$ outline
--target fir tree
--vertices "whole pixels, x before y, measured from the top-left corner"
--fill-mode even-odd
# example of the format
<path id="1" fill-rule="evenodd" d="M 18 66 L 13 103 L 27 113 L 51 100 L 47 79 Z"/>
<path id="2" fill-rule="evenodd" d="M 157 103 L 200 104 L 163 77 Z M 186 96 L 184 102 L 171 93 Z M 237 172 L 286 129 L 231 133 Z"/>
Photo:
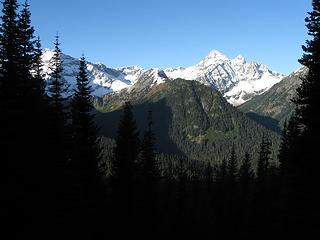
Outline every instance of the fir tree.
<path id="1" fill-rule="evenodd" d="M 315 223 L 320 216 L 319 203 L 318 176 L 319 164 L 317 147 L 319 142 L 320 130 L 319 124 L 320 120 L 319 99 L 320 83 L 319 79 L 320 75 L 320 0 L 312 0 L 312 11 L 308 12 L 308 16 L 305 20 L 310 38 L 302 48 L 304 52 L 303 57 L 298 61 L 308 68 L 307 76 L 302 79 L 302 84 L 297 90 L 297 97 L 292 100 L 296 106 L 296 113 L 290 124 L 290 131 L 288 124 L 282 143 L 281 150 L 279 156 L 283 175 L 282 203 L 286 210 L 284 214 L 286 217 L 283 225 L 285 234 L 287 230 L 295 237 L 300 236 L 306 237 L 317 233 L 318 229 Z"/>
<path id="2" fill-rule="evenodd" d="M 318 106 L 319 98 L 318 94 L 320 87 L 320 83 L 318 79 L 320 74 L 320 60 L 320 52 L 319 48 L 320 44 L 320 0 L 312 0 L 313 11 L 308 13 L 310 15 L 305 19 L 308 30 L 308 35 L 312 38 L 306 41 L 306 45 L 302 47 L 304 52 L 305 52 L 303 56 L 299 61 L 300 63 L 308 68 L 308 72 L 307 76 L 303 80 L 301 86 L 297 90 L 298 96 L 294 99 L 297 109 L 297 113 L 299 124 L 301 124 L 303 128 L 304 135 L 308 136 L 307 140 L 311 141 L 317 141 L 317 138 L 319 131 L 320 111 Z"/>
<path id="3" fill-rule="evenodd" d="M 265 183 L 268 173 L 268 169 L 270 161 L 271 149 L 271 144 L 270 140 L 263 136 L 260 146 L 258 162 L 257 167 L 257 181 Z"/>
<path id="4" fill-rule="evenodd" d="M 227 178 L 229 182 L 233 184 L 236 180 L 237 172 L 237 159 L 235 151 L 235 149 L 233 146 L 231 153 L 230 158 L 228 162 L 227 171 Z"/>
<path id="5" fill-rule="evenodd" d="M 134 176 L 135 172 L 139 146 L 139 139 L 135 121 L 133 116 L 131 102 L 126 102 L 124 106 L 123 113 L 120 120 L 118 128 L 117 135 L 115 139 L 116 145 L 113 150 L 114 154 L 113 168 L 112 172 L 113 188 L 114 215 L 115 221 L 114 231 L 120 231 L 124 226 L 130 230 L 132 227 L 132 204 L 133 198 Z"/>
<path id="6" fill-rule="evenodd" d="M 320 129 L 319 124 L 320 120 L 319 99 L 320 83 L 319 79 L 320 73 L 320 0 L 313 0 L 312 3 L 313 10 L 307 14 L 310 15 L 305 19 L 308 30 L 308 34 L 310 38 L 303 47 L 304 55 L 299 61 L 300 63 L 308 68 L 308 74 L 303 80 L 301 85 L 297 90 L 297 96 L 294 100 L 296 107 L 297 125 L 301 132 L 299 139 L 299 167 L 301 172 L 303 181 L 305 181 L 313 192 L 317 187 L 311 184 L 315 183 L 318 177 L 318 171 L 320 164 L 317 157 L 318 153 L 316 146 L 318 145 L 320 133 Z"/>
<path id="7" fill-rule="evenodd" d="M 24 5 L 22 6 L 23 8 L 19 16 L 18 26 L 19 32 L 19 36 L 18 36 L 21 49 L 21 63 L 25 71 L 22 73 L 24 77 L 29 79 L 28 83 L 32 81 L 29 80 L 32 78 L 30 70 L 32 67 L 35 60 L 36 62 L 35 49 L 35 45 L 36 41 L 34 35 L 34 29 L 31 25 L 31 13 L 30 13 L 28 1 L 25 1 Z M 29 87 L 30 90 L 33 87 Z"/>
<path id="8" fill-rule="evenodd" d="M 270 205 L 268 201 L 269 179 L 269 166 L 271 150 L 271 143 L 267 137 L 263 136 L 260 146 L 258 161 L 257 166 L 257 171 L 255 180 L 254 185 L 254 198 L 253 205 L 254 221 L 255 229 L 258 233 L 267 234 L 267 230 L 266 226 L 268 225 L 268 212 Z"/>
<path id="9" fill-rule="evenodd" d="M 65 92 L 66 94 L 67 88 L 63 81 L 62 75 L 63 67 L 62 69 L 61 55 L 61 51 L 60 46 L 59 37 L 58 35 L 56 36 L 54 54 L 51 60 L 50 70 L 51 70 L 49 83 L 48 84 L 48 91 L 50 99 L 50 104 L 56 115 L 58 122 L 62 121 L 60 120 L 64 118 L 65 118 L 65 106 L 66 98 L 63 96 Z"/>
<path id="10" fill-rule="evenodd" d="M 76 194 L 73 201 L 77 201 L 80 209 L 76 210 L 83 213 L 75 220 L 84 223 L 91 233 L 99 231 L 98 225 L 102 223 L 99 218 L 100 214 L 106 214 L 103 212 L 104 206 L 103 207 L 104 196 L 102 189 L 102 181 L 100 176 L 98 164 L 99 164 L 100 153 L 98 147 L 98 143 L 97 128 L 95 124 L 95 118 L 91 94 L 92 90 L 89 81 L 86 70 L 86 61 L 83 56 L 80 60 L 79 72 L 77 76 L 77 81 L 71 101 L 71 124 L 72 146 L 70 169 L 73 177 L 72 182 L 73 193 Z"/>
<path id="11" fill-rule="evenodd" d="M 67 99 L 64 95 L 67 90 L 62 78 L 62 69 L 63 71 L 61 60 L 61 51 L 60 47 L 59 36 L 57 35 L 56 37 L 54 53 L 53 57 L 51 61 L 50 70 L 51 70 L 50 77 L 48 84 L 48 88 L 49 102 L 51 113 L 51 121 L 50 121 L 52 133 L 51 133 L 54 143 L 53 143 L 57 149 L 56 152 L 56 161 L 60 161 L 63 165 L 68 156 L 67 152 L 67 145 L 68 141 L 67 136 L 68 129 L 67 131 L 68 115 L 66 109 L 66 101 Z"/>
<path id="12" fill-rule="evenodd" d="M 157 181 L 160 175 L 158 165 L 156 160 L 155 145 L 155 136 L 152 129 L 153 122 L 152 119 L 152 112 L 150 109 L 148 112 L 148 128 L 141 141 L 140 148 L 140 154 L 139 152 L 138 160 L 141 165 L 142 169 L 144 193 L 144 215 L 145 233 L 148 237 L 155 229 L 156 223 L 155 225 L 156 215 L 156 205 Z"/>
<path id="13" fill-rule="evenodd" d="M 138 157 L 139 161 L 142 166 L 144 178 L 148 181 L 153 181 L 159 177 L 160 176 L 159 171 L 158 165 L 156 160 L 155 145 L 155 136 L 152 129 L 153 122 L 152 119 L 152 112 L 151 109 L 148 113 L 148 128 L 141 141 L 140 148 L 140 152 Z"/>
<path id="14" fill-rule="evenodd" d="M 35 51 L 34 56 L 32 69 L 34 73 L 34 77 L 33 75 L 34 81 L 34 86 L 36 90 L 35 93 L 40 95 L 41 97 L 45 97 L 45 89 L 44 74 L 42 68 L 43 64 L 42 63 L 42 50 L 40 37 L 38 37 L 35 42 Z"/>
<path id="15" fill-rule="evenodd" d="M 241 188 L 242 193 L 244 193 L 248 191 L 248 189 L 250 182 L 253 180 L 254 176 L 251 167 L 251 157 L 249 153 L 250 152 L 246 152 L 241 166 L 239 172 L 239 181 L 241 185 L 242 190 Z"/>
<path id="16" fill-rule="evenodd" d="M 299 156 L 299 149 L 298 140 L 300 135 L 300 131 L 298 127 L 297 117 L 294 115 L 290 118 L 288 124 L 286 121 L 282 134 L 282 139 L 279 150 L 278 157 L 280 164 L 280 172 L 282 177 L 283 177 L 291 171 L 292 171 L 294 167 L 298 168 L 297 156 Z"/>
<path id="17" fill-rule="evenodd" d="M 1 20 L 0 33 L 0 90 L 1 122 L 0 126 L 1 128 L 1 148 L 4 151 L 8 151 L 8 153 L 4 152 L 4 155 L 9 157 L 10 149 L 15 143 L 11 141 L 16 138 L 15 133 L 18 134 L 15 130 L 14 125 L 16 120 L 19 116 L 20 112 L 15 112 L 20 109 L 19 105 L 21 90 L 20 83 L 21 85 L 21 73 L 19 73 L 19 67 L 18 63 L 20 58 L 20 47 L 18 39 L 18 16 L 17 11 L 18 5 L 16 0 L 7 0 L 2 3 L 3 4 Z"/>
<path id="18" fill-rule="evenodd" d="M 90 87 L 86 69 L 86 62 L 83 56 L 80 61 L 79 73 L 77 77 L 76 89 L 74 91 L 71 101 L 71 117 L 72 140 L 74 147 L 73 155 L 73 159 L 74 165 L 78 166 L 81 171 L 92 171 L 91 175 L 92 174 L 97 174 L 99 154 L 97 147 L 97 128 L 95 124 L 95 116 L 93 113 L 93 106 L 91 94 L 92 92 L 91 85 Z"/>
<path id="19" fill-rule="evenodd" d="M 124 106 L 123 114 L 122 114 L 118 128 L 117 135 L 115 139 L 116 143 L 116 147 L 114 149 L 114 157 L 115 155 L 113 166 L 113 177 L 119 181 L 123 181 L 132 180 L 135 166 L 138 154 L 139 139 L 135 121 L 133 117 L 131 102 L 126 102 Z"/>

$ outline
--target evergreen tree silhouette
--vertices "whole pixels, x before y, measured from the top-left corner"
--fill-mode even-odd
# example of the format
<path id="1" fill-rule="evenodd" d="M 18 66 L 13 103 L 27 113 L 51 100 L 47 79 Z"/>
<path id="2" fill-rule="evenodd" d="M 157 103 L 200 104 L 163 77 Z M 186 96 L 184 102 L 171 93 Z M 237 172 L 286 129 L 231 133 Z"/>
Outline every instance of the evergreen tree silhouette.
<path id="1" fill-rule="evenodd" d="M 246 152 L 241 166 L 239 172 L 239 181 L 241 185 L 241 191 L 244 195 L 248 190 L 249 184 L 251 183 L 254 177 L 252 170 L 251 163 L 251 157 L 249 152 Z"/>
<path id="2" fill-rule="evenodd" d="M 240 209 L 239 210 L 239 211 L 241 215 L 241 221 L 239 221 L 239 226 L 241 230 L 242 237 L 249 237 L 250 235 L 248 229 L 250 229 L 250 220 L 252 216 L 252 204 L 251 206 L 252 200 L 252 186 L 254 178 L 254 175 L 251 164 L 252 162 L 251 156 L 249 152 L 245 152 L 241 167 L 240 167 L 238 175 L 239 177 L 239 188 L 240 192 L 238 205 Z"/>
<path id="3" fill-rule="evenodd" d="M 19 116 L 19 98 L 22 90 L 20 86 L 21 75 L 18 70 L 19 70 L 20 47 L 18 39 L 18 16 L 17 11 L 18 5 L 16 0 L 7 0 L 2 2 L 3 6 L 2 11 L 0 31 L 0 89 L 1 123 L 0 125 L 1 129 L 1 149 L 3 153 L 4 162 L 3 167 L 3 172 L 2 176 L 6 176 L 10 172 L 9 170 L 10 158 L 14 157 L 15 152 L 12 152 L 14 146 L 16 142 L 15 141 L 18 137 L 18 132 L 14 126 Z"/>
<path id="4" fill-rule="evenodd" d="M 145 232 L 146 236 L 154 235 L 156 224 L 155 225 L 156 217 L 156 205 L 157 183 L 160 177 L 159 168 L 156 160 L 155 137 L 152 128 L 153 123 L 152 116 L 152 112 L 150 109 L 148 112 L 148 126 L 147 130 L 142 138 L 140 146 L 140 152 L 138 156 L 138 160 L 141 165 L 142 169 L 142 173 L 144 192 L 144 214 Z"/>
<path id="5" fill-rule="evenodd" d="M 233 146 L 231 153 L 230 158 L 228 162 L 227 169 L 227 177 L 229 184 L 234 184 L 236 180 L 237 174 L 237 159 L 235 151 L 235 149 Z"/>
<path id="6" fill-rule="evenodd" d="M 118 128 L 117 135 L 115 139 L 116 145 L 113 150 L 114 154 L 113 169 L 113 196 L 115 225 L 114 230 L 119 231 L 124 227 L 132 230 L 132 219 L 133 215 L 132 211 L 133 199 L 134 175 L 137 168 L 136 165 L 139 147 L 139 141 L 138 134 L 130 102 L 126 102 L 124 106 L 123 113 L 120 120 Z M 121 235 L 121 231 L 117 233 Z"/>
<path id="7" fill-rule="evenodd" d="M 72 206 L 69 195 L 72 186 L 69 172 L 67 167 L 71 157 L 70 138 L 70 122 L 69 115 L 67 108 L 66 88 L 62 78 L 62 71 L 61 54 L 59 38 L 57 34 L 55 41 L 55 47 L 53 57 L 50 63 L 50 77 L 47 81 L 47 87 L 49 111 L 48 116 L 48 131 L 49 139 L 47 144 L 50 146 L 50 153 L 46 157 L 51 166 L 50 170 L 52 171 L 51 191 L 52 199 L 52 206 L 54 225 L 59 225 L 62 232 L 72 234 L 72 229 L 69 230 L 68 222 L 71 221 L 73 215 Z"/>
<path id="8" fill-rule="evenodd" d="M 260 146 L 257 167 L 257 171 L 255 180 L 254 185 L 254 200 L 253 204 L 254 210 L 254 215 L 253 219 L 255 227 L 256 234 L 262 234 L 266 237 L 268 232 L 267 228 L 268 224 L 268 211 L 270 206 L 270 202 L 268 200 L 268 195 L 269 167 L 271 151 L 271 142 L 267 137 L 263 136 Z"/>
<path id="9" fill-rule="evenodd" d="M 256 182 L 258 182 L 260 184 L 264 184 L 266 181 L 270 161 L 271 151 L 271 143 L 269 139 L 267 137 L 263 136 L 260 146 L 258 161 L 257 168 L 257 173 Z"/>
<path id="10" fill-rule="evenodd" d="M 44 93 L 40 89 L 41 82 L 35 79 L 32 75 L 36 47 L 33 34 L 34 30 L 31 24 L 29 6 L 27 2 L 22 6 L 22 10 L 20 14 L 17 13 L 18 7 L 17 1 L 11 0 L 1 2 L 3 5 L 0 32 L 0 107 L 2 114 L 0 132 L 1 132 L 0 143 L 2 154 L 6 187 L 4 192 L 9 191 L 4 195 L 11 196 L 7 208 L 11 211 L 7 221 L 10 225 L 10 219 L 15 219 L 15 226 L 22 231 L 11 231 L 16 233 L 18 238 L 32 234 L 32 225 L 40 224 L 39 219 L 44 217 L 47 195 L 44 190 L 46 188 L 47 180 L 44 173 L 46 168 L 46 164 L 43 160 L 44 153 L 48 153 L 44 150 L 45 126 L 43 119 L 45 106 L 43 105 Z M 43 201 L 39 201 L 42 197 Z"/>
<path id="11" fill-rule="evenodd" d="M 1 208 L 6 224 L 4 228 L 11 237 L 14 232 L 12 228 L 14 224 L 21 228 L 23 220 L 19 220 L 18 216 L 25 217 L 24 208 L 18 213 L 19 197 L 24 196 L 24 187 L 22 182 L 23 176 L 23 168 L 20 164 L 22 159 L 21 152 L 16 150 L 17 144 L 19 137 L 21 128 L 18 120 L 22 112 L 21 106 L 22 100 L 21 95 L 23 90 L 21 85 L 22 81 L 19 63 L 21 51 L 18 39 L 18 13 L 17 15 L 18 3 L 14 0 L 7 0 L 2 2 L 2 11 L 0 31 L 0 109 L 1 113 L 0 132 L 0 140 L 1 160 L 2 164 L 1 171 L 1 175 L 3 186 L 3 191 L 4 203 Z"/>
<path id="12" fill-rule="evenodd" d="M 51 132 L 50 136 L 52 137 L 53 145 L 54 152 L 52 157 L 55 159 L 58 169 L 66 167 L 66 162 L 69 157 L 68 148 L 68 127 L 69 119 L 67 109 L 67 98 L 65 95 L 67 91 L 67 87 L 64 82 L 62 78 L 62 72 L 63 70 L 61 60 L 61 52 L 59 38 L 57 34 L 55 41 L 55 45 L 54 54 L 51 61 L 50 66 L 51 73 L 50 74 L 50 78 L 48 81 L 48 88 L 49 102 L 51 113 L 51 117 L 50 122 Z"/>
<path id="13" fill-rule="evenodd" d="M 102 184 L 98 166 L 100 154 L 98 147 L 98 132 L 95 123 L 95 116 L 93 112 L 93 105 L 91 95 L 92 91 L 86 71 L 86 61 L 83 56 L 80 60 L 79 72 L 77 76 L 76 88 L 74 89 L 74 93 L 71 100 L 71 122 L 72 148 L 70 168 L 73 180 L 72 183 L 74 195 L 74 201 L 78 202 L 79 207 L 74 213 L 77 222 L 76 229 L 83 225 L 82 229 L 87 228 L 89 233 L 92 235 L 98 235 L 99 227 L 99 221 L 102 220 L 99 213 L 103 213 L 104 208 L 103 203 L 104 198 Z"/>
<path id="14" fill-rule="evenodd" d="M 237 182 L 236 184 L 237 176 L 237 157 L 236 155 L 234 146 L 233 145 L 232 149 L 228 163 L 227 168 L 227 174 L 225 187 L 227 206 L 226 211 L 228 223 L 228 227 L 229 231 L 226 233 L 228 237 L 232 237 L 237 235 L 238 217 L 236 205 L 237 201 Z"/>
<path id="15" fill-rule="evenodd" d="M 318 178 L 318 171 L 320 164 L 318 160 L 318 152 L 317 148 L 320 131 L 319 123 L 320 119 L 319 100 L 320 80 L 319 82 L 320 70 L 320 23 L 319 19 L 320 11 L 320 0 L 312 0 L 312 11 L 308 12 L 308 16 L 305 20 L 310 38 L 302 48 L 304 52 L 303 57 L 298 61 L 308 68 L 308 74 L 303 80 L 301 85 L 297 90 L 297 96 L 293 101 L 296 105 L 296 113 L 298 129 L 301 131 L 298 142 L 298 147 L 299 151 L 294 159 L 299 162 L 295 167 L 300 179 L 299 185 L 295 185 L 296 191 L 296 197 L 300 200 L 296 202 L 294 215 L 291 213 L 291 226 L 294 230 L 293 235 L 302 234 L 307 231 L 311 235 L 317 231 L 316 221 L 320 216 L 320 210 L 318 206 L 319 198 L 319 194 L 317 182 Z"/>

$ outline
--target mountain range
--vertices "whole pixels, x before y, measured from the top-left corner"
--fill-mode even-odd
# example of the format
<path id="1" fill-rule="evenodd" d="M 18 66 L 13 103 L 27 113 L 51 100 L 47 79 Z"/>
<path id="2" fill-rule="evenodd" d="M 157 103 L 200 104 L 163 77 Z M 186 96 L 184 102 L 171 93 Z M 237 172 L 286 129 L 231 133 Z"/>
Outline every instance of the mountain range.
<path id="1" fill-rule="evenodd" d="M 217 90 L 226 98 L 228 102 L 236 106 L 241 104 L 249 100 L 255 96 L 263 93 L 270 89 L 273 85 L 279 82 L 283 79 L 284 75 L 268 69 L 266 65 L 260 63 L 254 62 L 247 63 L 244 57 L 240 55 L 233 59 L 229 58 L 217 50 L 213 50 L 202 60 L 198 63 L 190 67 L 184 68 L 183 67 L 162 69 L 158 68 L 144 69 L 140 67 L 136 66 L 116 68 L 110 68 L 102 64 L 95 64 L 88 62 L 87 67 L 90 81 L 94 90 L 93 95 L 100 97 L 113 92 L 118 92 L 125 89 L 137 88 L 136 84 L 139 83 L 139 87 L 148 88 L 152 87 L 161 83 L 179 78 L 187 80 L 194 80 L 211 87 Z M 79 63 L 79 59 L 63 54 L 61 56 L 63 68 L 63 78 L 70 87 L 70 92 L 75 85 L 75 78 L 77 74 Z M 45 49 L 42 56 L 43 64 L 43 69 L 46 74 L 46 78 L 49 78 L 50 68 L 50 61 L 53 55 L 53 50 Z M 142 87 L 141 78 L 147 79 Z"/>
<path id="2" fill-rule="evenodd" d="M 294 104 L 289 100 L 294 97 L 296 88 L 300 85 L 300 79 L 307 72 L 304 67 L 287 76 L 280 74 L 268 69 L 266 65 L 253 62 L 247 63 L 243 56 L 230 59 L 218 51 L 214 50 L 196 65 L 186 68 L 169 68 L 165 69 L 153 68 L 146 70 L 138 66 L 117 68 L 109 68 L 102 64 L 87 63 L 88 74 L 92 88 L 97 110 L 96 120 L 99 127 L 101 135 L 111 139 L 115 137 L 118 123 L 122 112 L 121 108 L 126 100 L 133 104 L 133 109 L 139 132 L 143 133 L 145 129 L 148 110 L 152 109 L 155 124 L 154 128 L 158 143 L 157 147 L 161 153 L 182 155 L 192 159 L 210 161 L 214 164 L 219 164 L 229 156 L 232 146 L 236 148 L 237 155 L 242 156 L 247 150 L 257 157 L 261 136 L 267 136 L 273 141 L 273 152 L 276 153 L 279 145 L 281 128 L 284 121 L 294 111 Z M 63 77 L 71 92 L 75 84 L 79 60 L 62 53 Z M 47 80 L 50 76 L 50 61 L 53 55 L 51 50 L 46 49 L 42 54 L 43 67 Z"/>

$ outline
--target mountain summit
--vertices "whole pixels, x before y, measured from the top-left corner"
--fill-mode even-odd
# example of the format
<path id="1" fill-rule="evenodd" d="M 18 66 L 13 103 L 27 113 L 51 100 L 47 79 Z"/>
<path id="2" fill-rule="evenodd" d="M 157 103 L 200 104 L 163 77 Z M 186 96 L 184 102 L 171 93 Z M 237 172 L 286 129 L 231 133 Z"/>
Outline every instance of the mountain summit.
<path id="1" fill-rule="evenodd" d="M 229 58 L 217 50 L 212 50 L 205 58 L 195 65 L 185 68 L 181 67 L 163 69 L 155 68 L 147 70 L 137 66 L 125 67 L 113 69 L 109 68 L 102 64 L 95 64 L 88 62 L 87 67 L 91 84 L 94 90 L 93 95 L 100 96 L 113 92 L 117 92 L 123 89 L 132 88 L 148 89 L 165 81 L 171 80 L 179 78 L 187 80 L 195 80 L 205 85 L 207 85 L 217 90 L 233 105 L 239 105 L 249 100 L 253 97 L 261 94 L 268 90 L 275 84 L 281 81 L 284 75 L 275 72 L 268 69 L 266 65 L 255 62 L 247 63 L 244 57 L 240 55 L 233 59 Z M 71 91 L 75 83 L 75 77 L 78 70 L 79 60 L 68 55 L 62 54 L 63 76 L 65 80 L 69 85 Z M 43 69 L 46 74 L 46 78 L 49 78 L 50 67 L 49 66 L 53 53 L 50 49 L 45 49 L 42 56 L 43 64 Z"/>

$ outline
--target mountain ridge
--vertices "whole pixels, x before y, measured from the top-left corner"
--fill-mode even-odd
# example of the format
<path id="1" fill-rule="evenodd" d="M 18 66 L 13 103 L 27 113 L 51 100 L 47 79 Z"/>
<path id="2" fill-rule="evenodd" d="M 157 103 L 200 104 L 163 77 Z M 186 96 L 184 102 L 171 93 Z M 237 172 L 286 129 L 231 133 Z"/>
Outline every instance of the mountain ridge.
<path id="1" fill-rule="evenodd" d="M 270 70 L 266 65 L 255 62 L 247 63 L 244 57 L 240 55 L 233 59 L 229 58 L 217 50 L 213 50 L 202 60 L 197 64 L 190 67 L 184 68 L 183 67 L 162 69 L 158 68 L 144 69 L 138 66 L 134 66 L 115 68 L 110 68 L 101 63 L 96 64 L 89 62 L 87 64 L 88 75 L 93 91 L 93 95 L 100 97 L 110 93 L 132 88 L 137 82 L 140 77 L 149 75 L 150 81 L 145 81 L 145 84 L 150 84 L 150 86 L 144 86 L 144 88 L 149 88 L 162 82 L 179 78 L 187 80 L 195 80 L 205 85 L 211 86 L 212 88 L 217 90 L 233 105 L 239 105 L 249 100 L 253 97 L 261 94 L 269 89 L 275 84 L 281 81 L 284 75 Z M 68 85 L 72 88 L 75 84 L 75 79 L 78 69 L 78 59 L 62 53 L 61 57 L 64 70 L 63 76 Z M 54 53 L 49 49 L 44 49 L 42 57 L 45 78 L 48 80 L 50 71 L 50 60 Z"/>

